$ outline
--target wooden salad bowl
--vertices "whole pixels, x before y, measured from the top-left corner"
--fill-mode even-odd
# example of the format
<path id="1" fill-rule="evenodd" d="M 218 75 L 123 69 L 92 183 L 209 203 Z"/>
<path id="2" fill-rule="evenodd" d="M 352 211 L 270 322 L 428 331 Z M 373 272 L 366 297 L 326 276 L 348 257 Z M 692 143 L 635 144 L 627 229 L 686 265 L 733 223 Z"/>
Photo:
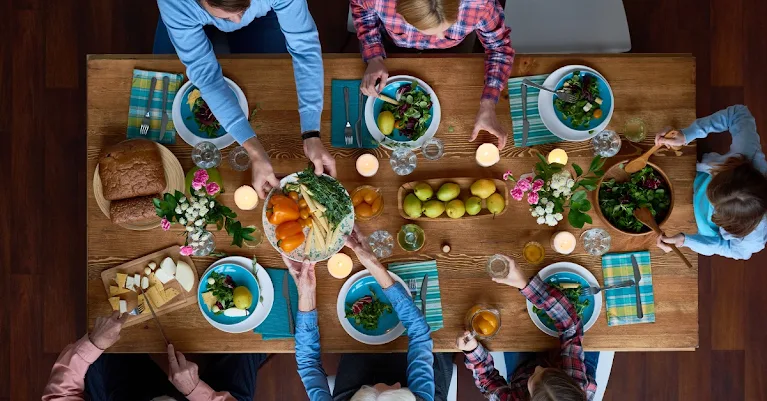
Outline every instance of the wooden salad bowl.
<path id="1" fill-rule="evenodd" d="M 431 179 L 408 182 L 400 187 L 398 191 L 398 209 L 401 216 L 406 219 L 415 221 L 466 220 L 484 219 L 491 218 L 502 215 L 508 210 L 509 202 L 509 191 L 505 181 L 498 179 L 489 179 L 495 183 L 496 188 L 496 192 L 501 194 L 504 199 L 504 209 L 499 213 L 495 215 L 489 212 L 486 208 L 486 200 L 482 200 L 482 210 L 476 215 L 472 216 L 467 213 L 460 218 L 456 219 L 450 218 L 446 212 L 436 218 L 430 218 L 423 215 L 418 218 L 413 218 L 409 216 L 404 212 L 403 205 L 404 198 L 413 191 L 414 186 L 418 183 L 423 182 L 428 184 L 433 188 L 435 199 L 437 191 L 442 184 L 450 182 L 458 184 L 462 191 L 456 199 L 464 200 L 471 196 L 470 187 L 474 182 L 483 178 L 460 177 L 462 178 L 451 178 Z"/>
<path id="2" fill-rule="evenodd" d="M 602 212 L 600 204 L 599 191 L 604 181 L 615 178 L 617 181 L 628 180 L 629 176 L 622 168 L 632 159 L 627 159 L 619 162 L 610 167 L 600 179 L 597 183 L 597 188 L 594 192 L 595 201 L 594 208 L 597 215 L 606 225 L 617 231 L 630 236 L 645 236 L 653 231 L 645 226 L 645 230 L 639 233 L 622 230 L 612 224 Z M 660 227 L 668 220 L 673 210 L 675 199 L 673 187 L 668 175 L 658 166 L 652 162 L 648 162 L 647 166 L 652 167 L 659 175 L 668 189 L 670 200 L 669 210 L 663 220 L 657 222 Z"/>

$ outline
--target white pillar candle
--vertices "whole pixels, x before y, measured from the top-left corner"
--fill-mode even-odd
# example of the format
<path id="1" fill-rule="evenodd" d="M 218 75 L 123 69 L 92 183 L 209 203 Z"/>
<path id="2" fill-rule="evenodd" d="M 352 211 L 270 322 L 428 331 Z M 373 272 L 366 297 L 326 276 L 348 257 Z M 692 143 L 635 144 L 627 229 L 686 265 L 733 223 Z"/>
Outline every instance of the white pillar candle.
<path id="1" fill-rule="evenodd" d="M 351 272 L 353 267 L 353 263 L 351 258 L 347 255 L 343 253 L 337 253 L 330 258 L 327 263 L 329 273 L 334 277 L 340 279 L 346 278 Z"/>
<path id="2" fill-rule="evenodd" d="M 374 176 L 377 172 L 379 168 L 379 161 L 374 155 L 370 154 L 363 154 L 357 159 L 356 164 L 356 168 L 359 174 L 365 177 L 370 177 Z"/>
<path id="3" fill-rule="evenodd" d="M 558 163 L 556 164 L 566 165 L 568 160 L 568 156 L 564 150 L 559 148 L 557 148 L 552 150 L 549 154 L 547 159 L 549 164 Z"/>
<path id="4" fill-rule="evenodd" d="M 497 163 L 500 159 L 500 153 L 498 147 L 491 143 L 484 143 L 477 149 L 476 154 L 476 160 L 479 165 L 483 167 L 489 167 Z"/>
<path id="5" fill-rule="evenodd" d="M 258 195 L 255 190 L 255 189 L 248 185 L 243 185 L 236 190 L 234 194 L 234 200 L 237 207 L 241 210 L 252 210 L 258 205 L 259 199 Z"/>
<path id="6" fill-rule="evenodd" d="M 551 245 L 554 250 L 559 253 L 567 255 L 573 252 L 576 246 L 576 240 L 575 236 L 571 233 L 566 231 L 561 231 L 556 233 L 552 236 Z"/>

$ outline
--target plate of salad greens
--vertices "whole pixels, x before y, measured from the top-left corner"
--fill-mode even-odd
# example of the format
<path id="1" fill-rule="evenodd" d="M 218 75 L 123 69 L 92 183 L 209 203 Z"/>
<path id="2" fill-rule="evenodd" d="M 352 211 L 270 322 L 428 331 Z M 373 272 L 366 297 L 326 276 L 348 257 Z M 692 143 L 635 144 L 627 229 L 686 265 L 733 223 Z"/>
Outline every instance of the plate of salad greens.
<path id="1" fill-rule="evenodd" d="M 574 307 L 582 322 L 584 332 L 588 331 L 597 320 L 601 311 L 602 293 L 586 297 L 579 296 L 578 291 L 581 287 L 600 286 L 594 275 L 582 266 L 569 262 L 557 262 L 542 269 L 538 274 L 544 281 L 557 288 L 563 293 Z M 542 331 L 551 336 L 557 337 L 558 333 L 553 320 L 548 316 L 544 310 L 539 309 L 528 300 L 527 305 L 528 314 L 535 325 Z"/>
<path id="2" fill-rule="evenodd" d="M 423 81 L 412 76 L 401 75 L 390 77 L 381 94 L 397 101 L 398 105 L 388 103 L 378 98 L 368 97 L 365 107 L 365 121 L 373 138 L 385 148 L 390 149 L 404 147 L 412 149 L 420 148 L 423 143 L 434 136 L 438 128 L 441 118 L 441 110 L 439 100 L 431 87 Z"/>
<path id="3" fill-rule="evenodd" d="M 337 304 L 337 314 L 343 328 L 351 337 L 365 344 L 376 345 L 385 344 L 394 340 L 403 334 L 405 329 L 381 287 L 367 270 L 362 270 L 351 276 L 345 283 L 339 293 Z M 403 280 L 393 273 L 389 272 L 393 279 L 407 289 Z"/>
<path id="4" fill-rule="evenodd" d="M 573 103 L 565 102 L 549 92 L 541 91 L 538 98 L 538 103 L 541 120 L 549 131 L 561 138 L 568 141 L 583 141 L 589 139 L 606 128 L 610 121 L 614 108 L 613 92 L 607 80 L 598 72 L 590 67 L 579 65 L 571 65 L 559 69 L 548 76 L 542 85 L 557 90 L 563 90 L 575 95 L 577 100 Z"/>
<path id="5" fill-rule="evenodd" d="M 235 141 L 233 137 L 229 135 L 213 114 L 210 108 L 203 98 L 199 90 L 191 81 L 187 81 L 179 90 L 173 101 L 172 112 L 173 123 L 182 139 L 190 145 L 194 146 L 203 141 L 209 141 L 221 150 Z M 244 114 L 248 114 L 248 104 L 242 89 L 228 78 L 224 77 L 225 81 L 230 88 Z"/>

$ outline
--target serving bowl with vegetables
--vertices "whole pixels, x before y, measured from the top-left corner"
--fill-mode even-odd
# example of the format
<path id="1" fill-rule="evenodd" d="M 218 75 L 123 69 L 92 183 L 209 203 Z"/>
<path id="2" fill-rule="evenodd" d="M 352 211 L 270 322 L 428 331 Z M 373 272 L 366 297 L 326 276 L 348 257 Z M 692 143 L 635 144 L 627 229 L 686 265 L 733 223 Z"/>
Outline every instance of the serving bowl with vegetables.
<path id="1" fill-rule="evenodd" d="M 199 90 L 191 81 L 187 81 L 180 89 L 173 100 L 172 113 L 173 124 L 182 139 L 192 147 L 203 141 L 208 141 L 214 144 L 217 148 L 222 149 L 232 144 L 235 140 L 220 124 L 203 98 Z M 246 116 L 248 112 L 248 103 L 243 91 L 231 79 L 224 77 L 225 81 L 237 99 L 240 107 Z"/>

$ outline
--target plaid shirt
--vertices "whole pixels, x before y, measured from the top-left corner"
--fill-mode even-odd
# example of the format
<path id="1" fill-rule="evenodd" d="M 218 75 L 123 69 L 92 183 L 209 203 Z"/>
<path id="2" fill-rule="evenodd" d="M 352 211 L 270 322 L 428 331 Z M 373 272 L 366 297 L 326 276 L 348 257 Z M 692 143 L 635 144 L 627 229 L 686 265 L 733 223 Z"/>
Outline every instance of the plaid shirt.
<path id="1" fill-rule="evenodd" d="M 584 353 L 581 343 L 583 335 L 581 323 L 574 308 L 561 291 L 545 283 L 539 276 L 535 276 L 521 292 L 532 303 L 539 308 L 544 310 L 554 321 L 560 336 L 560 353 L 561 359 L 559 367 L 580 384 L 585 391 L 589 400 L 593 400 L 597 386 L 594 378 L 587 375 L 586 366 L 584 362 Z M 472 370 L 476 385 L 489 400 L 494 401 L 528 400 L 530 396 L 527 387 L 527 383 L 538 363 L 532 363 L 524 364 L 517 369 L 508 383 L 503 378 L 493 365 L 493 358 L 480 343 L 476 350 L 465 354 L 465 366 Z"/>
<path id="2" fill-rule="evenodd" d="M 457 21 L 446 31 L 443 39 L 421 33 L 413 26 L 407 23 L 401 15 L 396 12 L 396 0 L 351 0 L 351 10 L 357 34 L 362 46 L 362 55 L 365 62 L 376 57 L 387 57 L 382 43 L 381 31 L 383 27 L 397 46 L 420 49 L 442 49 L 454 47 L 460 43 L 472 32 L 476 30 L 478 38 L 485 48 L 486 57 L 485 66 L 485 85 L 482 98 L 497 101 L 511 74 L 514 52 L 511 46 L 510 30 L 505 24 L 503 9 L 497 0 L 462 0 Z"/>

